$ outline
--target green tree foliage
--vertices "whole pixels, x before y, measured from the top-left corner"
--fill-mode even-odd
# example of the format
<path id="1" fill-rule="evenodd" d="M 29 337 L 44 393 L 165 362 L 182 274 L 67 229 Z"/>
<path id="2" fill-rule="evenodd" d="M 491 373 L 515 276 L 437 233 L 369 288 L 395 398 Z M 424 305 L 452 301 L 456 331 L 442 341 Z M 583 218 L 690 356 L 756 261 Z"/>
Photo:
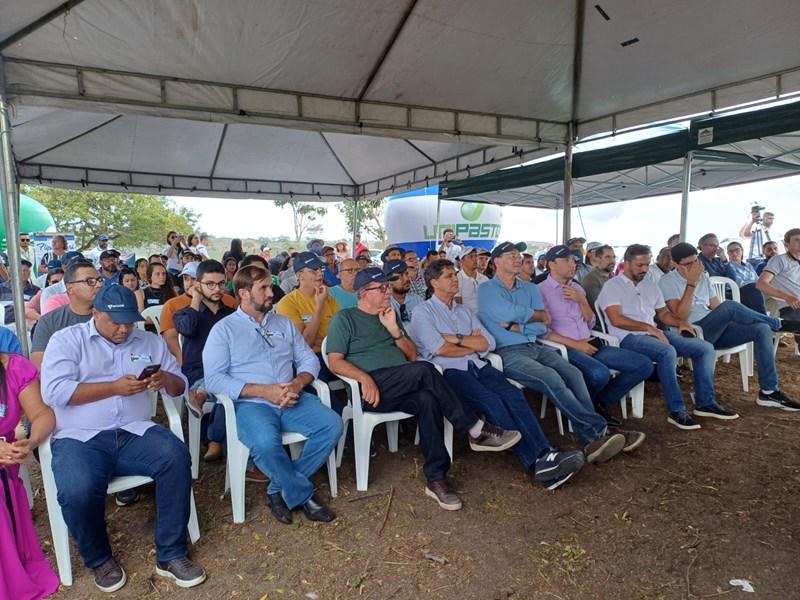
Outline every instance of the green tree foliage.
<path id="1" fill-rule="evenodd" d="M 293 199 L 287 200 L 275 200 L 274 203 L 279 208 L 283 208 L 287 206 L 291 209 L 293 218 L 293 226 L 295 234 L 295 242 L 299 242 L 304 239 L 304 235 L 312 225 L 327 214 L 327 208 L 311 203 L 304 202 Z"/>
<path id="2" fill-rule="evenodd" d="M 198 215 L 190 209 L 178 207 L 166 197 L 123 193 L 108 193 L 80 190 L 58 189 L 41 186 L 24 186 L 22 191 L 42 203 L 51 212 L 58 232 L 74 232 L 77 249 L 84 250 L 94 247 L 100 234 L 107 234 L 116 248 L 130 248 L 155 243 L 165 243 L 167 232 L 171 230 L 179 231 L 187 237 L 196 224 Z"/>
<path id="3" fill-rule="evenodd" d="M 382 247 L 386 245 L 386 231 L 384 225 L 383 215 L 386 202 L 383 198 L 373 200 L 360 200 L 358 204 L 359 214 L 358 225 L 357 230 L 361 233 L 364 238 L 369 237 L 374 238 Z M 351 200 L 337 204 L 338 209 L 345 217 L 348 229 L 348 232 L 352 232 L 354 224 L 354 204 Z"/>

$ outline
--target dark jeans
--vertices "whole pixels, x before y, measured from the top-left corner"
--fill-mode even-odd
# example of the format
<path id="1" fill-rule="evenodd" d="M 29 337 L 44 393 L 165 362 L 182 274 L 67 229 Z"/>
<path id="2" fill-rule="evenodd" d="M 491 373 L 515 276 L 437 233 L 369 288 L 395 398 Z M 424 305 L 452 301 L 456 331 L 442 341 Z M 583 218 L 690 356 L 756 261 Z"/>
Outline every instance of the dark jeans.
<path id="1" fill-rule="evenodd" d="M 788 307 L 781 308 L 779 312 L 780 318 L 789 321 L 800 321 L 800 309 L 795 309 Z"/>
<path id="2" fill-rule="evenodd" d="M 480 369 L 470 362 L 467 372 L 449 368 L 443 372 L 445 380 L 459 398 L 471 409 L 478 413 L 484 414 L 490 422 L 505 429 L 521 431 L 522 438 L 512 449 L 526 470 L 531 468 L 542 452 L 550 449 L 550 443 L 542 430 L 527 401 L 521 391 L 507 381 L 503 374 L 488 364 Z"/>
<path id="3" fill-rule="evenodd" d="M 759 313 L 766 315 L 767 313 L 764 295 L 761 291 L 757 289 L 755 283 L 750 283 L 740 287 L 740 293 L 741 303 Z"/>
<path id="4" fill-rule="evenodd" d="M 611 346 L 604 346 L 593 355 L 571 348 L 567 348 L 569 361 L 581 371 L 592 399 L 596 402 L 608 405 L 617 404 L 635 387 L 650 376 L 654 369 L 652 361 L 646 356 L 640 353 Z M 619 374 L 615 377 L 611 376 L 610 369 L 618 370 Z"/>
<path id="5" fill-rule="evenodd" d="M 369 373 L 380 391 L 380 401 L 376 408 L 362 401 L 362 406 L 365 411 L 385 412 L 402 411 L 416 416 L 418 421 L 421 448 L 425 461 L 423 469 L 428 481 L 439 481 L 445 479 L 451 461 L 444 444 L 444 416 L 451 422 L 455 430 L 466 432 L 478 421 L 478 416 L 468 412 L 447 384 L 442 376 L 430 362 L 417 361 L 394 367 L 378 369 Z"/>
<path id="6" fill-rule="evenodd" d="M 779 319 L 752 310 L 735 301 L 725 301 L 696 323 L 703 329 L 704 338 L 718 349 L 729 348 L 753 341 L 755 359 L 757 364 L 760 389 L 769 391 L 778 389 L 778 379 L 773 351 L 773 342 L 772 331 L 779 329 Z"/>
<path id="7" fill-rule="evenodd" d="M 191 479 L 190 456 L 186 445 L 168 430 L 158 425 L 153 425 L 141 437 L 121 429 L 104 431 L 85 442 L 67 438 L 52 440 L 52 466 L 64 519 L 88 569 L 98 567 L 112 557 L 104 519 L 107 487 L 111 477 L 137 475 L 150 477 L 155 481 L 156 495 L 156 515 L 155 538 L 157 560 L 164 562 L 185 556 L 187 551 L 186 536 L 190 510 Z"/>

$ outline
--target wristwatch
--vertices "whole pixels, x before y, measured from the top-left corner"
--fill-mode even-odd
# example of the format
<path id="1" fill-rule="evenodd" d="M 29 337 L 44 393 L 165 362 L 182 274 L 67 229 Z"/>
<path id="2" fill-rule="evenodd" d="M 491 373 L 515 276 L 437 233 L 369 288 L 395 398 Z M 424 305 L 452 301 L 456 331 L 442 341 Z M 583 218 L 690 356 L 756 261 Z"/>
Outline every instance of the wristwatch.
<path id="1" fill-rule="evenodd" d="M 458 341 L 457 341 L 456 345 L 461 346 L 463 341 L 464 336 L 462 334 L 458 333 L 455 334 L 455 335 Z"/>
<path id="2" fill-rule="evenodd" d="M 405 331 L 406 330 L 400 329 L 400 334 L 397 336 L 391 336 L 393 340 L 395 340 L 396 341 L 401 339 L 407 335 Z"/>

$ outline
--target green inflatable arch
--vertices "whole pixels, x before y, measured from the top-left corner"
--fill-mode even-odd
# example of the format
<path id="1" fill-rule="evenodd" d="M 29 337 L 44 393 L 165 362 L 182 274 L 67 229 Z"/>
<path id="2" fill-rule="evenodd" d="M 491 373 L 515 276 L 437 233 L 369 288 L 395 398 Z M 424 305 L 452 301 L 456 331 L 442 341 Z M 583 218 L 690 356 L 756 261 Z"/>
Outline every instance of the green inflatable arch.
<path id="1" fill-rule="evenodd" d="M 25 232 L 30 233 L 42 231 L 46 231 L 55 227 L 54 221 L 50 213 L 46 207 L 36 200 L 24 194 L 20 194 L 20 232 Z M 0 237 L 2 249 L 5 250 L 7 246 L 6 241 L 6 231 L 4 219 L 0 218 Z"/>

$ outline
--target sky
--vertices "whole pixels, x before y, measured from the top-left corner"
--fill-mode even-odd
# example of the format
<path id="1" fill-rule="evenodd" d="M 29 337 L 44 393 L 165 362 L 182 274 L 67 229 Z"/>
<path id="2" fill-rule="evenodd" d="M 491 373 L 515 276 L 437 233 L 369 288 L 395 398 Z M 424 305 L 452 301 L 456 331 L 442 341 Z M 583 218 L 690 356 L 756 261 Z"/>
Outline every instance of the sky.
<path id="1" fill-rule="evenodd" d="M 688 240 L 693 242 L 706 233 L 715 232 L 721 240 L 736 237 L 753 203 L 757 202 L 776 214 L 773 231 L 782 233 L 792 227 L 800 227 L 800 176 L 703 191 L 693 191 L 690 197 L 688 221 Z M 656 249 L 666 245 L 666 238 L 679 231 L 680 194 L 573 209 L 571 233 L 614 246 L 625 246 L 632 243 L 645 243 Z M 290 208 L 277 209 L 270 201 L 259 200 L 172 197 L 176 204 L 192 208 L 200 215 L 198 230 L 208 232 L 211 236 L 253 238 L 287 236 L 294 237 Z M 504 208 L 500 239 L 538 241 L 554 244 L 561 221 L 561 211 L 515 207 Z M 344 217 L 334 204 L 328 204 L 328 212 L 323 221 L 323 237 L 329 241 L 349 238 Z"/>

